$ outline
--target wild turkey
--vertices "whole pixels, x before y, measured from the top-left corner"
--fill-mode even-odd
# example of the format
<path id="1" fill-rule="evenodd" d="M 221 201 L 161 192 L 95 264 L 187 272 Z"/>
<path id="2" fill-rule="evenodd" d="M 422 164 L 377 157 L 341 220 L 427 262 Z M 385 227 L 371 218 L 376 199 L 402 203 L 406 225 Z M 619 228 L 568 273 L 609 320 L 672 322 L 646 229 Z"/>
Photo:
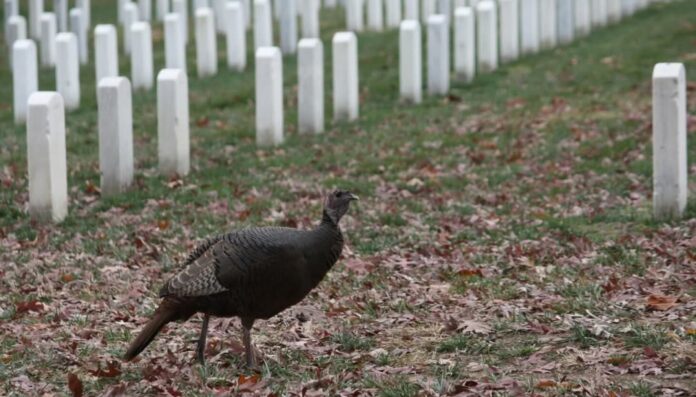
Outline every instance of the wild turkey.
<path id="1" fill-rule="evenodd" d="M 166 323 L 178 320 L 186 320 L 198 312 L 204 313 L 204 317 L 196 352 L 198 360 L 203 364 L 209 316 L 240 317 L 243 325 L 243 337 L 248 367 L 255 367 L 255 359 L 251 343 L 251 330 L 255 320 L 269 318 L 302 300 L 323 278 L 339 258 L 344 244 L 339 222 L 348 210 L 350 202 L 359 198 L 347 191 L 337 190 L 326 197 L 321 223 L 311 231 L 277 227 L 249 228 L 214 237 L 197 247 L 188 257 L 181 272 L 170 278 L 160 291 L 159 295 L 163 300 L 145 327 L 131 344 L 123 357 L 130 361 L 147 347 Z"/>

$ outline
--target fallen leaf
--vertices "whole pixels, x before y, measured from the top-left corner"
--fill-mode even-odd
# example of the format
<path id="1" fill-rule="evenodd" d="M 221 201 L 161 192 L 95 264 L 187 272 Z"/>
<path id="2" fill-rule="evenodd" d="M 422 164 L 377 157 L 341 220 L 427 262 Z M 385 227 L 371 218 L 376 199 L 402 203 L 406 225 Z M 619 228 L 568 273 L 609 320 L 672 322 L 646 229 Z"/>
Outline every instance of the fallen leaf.
<path id="1" fill-rule="evenodd" d="M 657 352 L 652 348 L 650 347 L 645 347 L 644 350 L 644 355 L 648 358 L 657 358 L 658 356 Z"/>
<path id="2" fill-rule="evenodd" d="M 647 299 L 647 307 L 651 309 L 663 311 L 669 310 L 673 307 L 677 306 L 678 297 L 674 297 L 658 294 L 651 294 Z"/>
<path id="3" fill-rule="evenodd" d="M 472 277 L 476 276 L 480 277 L 484 277 L 481 269 L 477 269 L 463 268 L 465 269 L 461 269 L 458 271 L 458 275 L 468 278 L 468 277 Z"/>
<path id="4" fill-rule="evenodd" d="M 466 320 L 459 326 L 459 330 L 463 333 L 470 333 L 486 335 L 491 333 L 492 329 L 490 326 L 484 323 L 471 320 Z"/>
<path id="5" fill-rule="evenodd" d="M 16 304 L 16 308 L 15 310 L 16 314 L 20 314 L 32 311 L 35 312 L 40 312 L 44 310 L 44 305 L 36 300 L 30 300 L 32 301 L 19 302 Z"/>
<path id="6" fill-rule="evenodd" d="M 165 230 L 169 228 L 170 224 L 170 223 L 168 220 L 164 219 L 158 221 L 158 228 L 161 230 Z"/>
<path id="7" fill-rule="evenodd" d="M 76 374 L 72 373 L 68 373 L 68 386 L 73 396 L 74 397 L 82 397 L 83 393 L 83 385 L 81 381 Z"/>
<path id="8" fill-rule="evenodd" d="M 346 268 L 358 274 L 366 274 L 372 269 L 372 265 L 370 263 L 358 258 L 350 258 L 343 262 Z"/>
<path id="9" fill-rule="evenodd" d="M 121 373 L 118 363 L 115 361 L 111 361 L 107 363 L 107 370 L 102 369 L 99 365 L 96 370 L 88 370 L 89 373 L 95 376 L 105 378 L 111 378 L 119 376 Z"/>
<path id="10" fill-rule="evenodd" d="M 539 389 L 551 388 L 556 386 L 557 384 L 555 381 L 547 379 L 542 379 L 537 383 L 535 387 Z"/>

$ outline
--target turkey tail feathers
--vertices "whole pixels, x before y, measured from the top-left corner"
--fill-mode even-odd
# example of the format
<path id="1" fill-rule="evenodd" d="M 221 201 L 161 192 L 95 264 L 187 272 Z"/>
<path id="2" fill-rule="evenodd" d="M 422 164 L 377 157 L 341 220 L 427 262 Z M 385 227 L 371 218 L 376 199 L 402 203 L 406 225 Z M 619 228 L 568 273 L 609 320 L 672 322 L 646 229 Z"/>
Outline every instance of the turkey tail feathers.
<path id="1" fill-rule="evenodd" d="M 166 324 L 177 319 L 179 317 L 176 309 L 170 306 L 161 305 L 155 312 L 153 316 L 133 342 L 130 345 L 124 356 L 125 361 L 130 361 L 143 351 L 152 341 L 155 337 Z"/>

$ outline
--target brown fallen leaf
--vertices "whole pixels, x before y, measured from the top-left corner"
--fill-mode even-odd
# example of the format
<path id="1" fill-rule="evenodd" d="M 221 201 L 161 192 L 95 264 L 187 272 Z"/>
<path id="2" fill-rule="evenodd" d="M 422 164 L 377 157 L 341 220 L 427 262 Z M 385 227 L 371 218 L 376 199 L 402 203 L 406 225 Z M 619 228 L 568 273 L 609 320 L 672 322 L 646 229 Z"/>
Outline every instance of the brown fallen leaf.
<path id="1" fill-rule="evenodd" d="M 116 361 L 111 361 L 107 363 L 107 368 L 103 370 L 99 364 L 96 370 L 88 370 L 89 373 L 95 376 L 105 378 L 111 378 L 119 376 L 121 372 L 119 365 Z"/>
<path id="2" fill-rule="evenodd" d="M 83 385 L 81 381 L 76 374 L 72 373 L 68 373 L 68 385 L 69 389 L 74 397 L 82 397 L 83 393 Z"/>
<path id="3" fill-rule="evenodd" d="M 165 219 L 162 219 L 158 221 L 158 228 L 161 230 L 165 230 L 169 228 L 170 224 L 170 222 L 169 221 Z"/>
<path id="4" fill-rule="evenodd" d="M 40 312 L 44 310 L 44 305 L 40 302 L 36 300 L 30 300 L 32 301 L 18 302 L 16 305 L 15 313 L 20 314 L 25 313 L 31 311 L 36 312 Z"/>
<path id="5" fill-rule="evenodd" d="M 535 387 L 539 389 L 543 389 L 555 387 L 558 384 L 554 381 L 549 379 L 541 379 L 536 385 Z"/>
<path id="6" fill-rule="evenodd" d="M 655 310 L 665 311 L 677 306 L 678 297 L 674 297 L 658 294 L 650 294 L 646 300 L 648 308 Z"/>
<path id="7" fill-rule="evenodd" d="M 459 275 L 466 278 L 471 277 L 477 276 L 483 278 L 484 276 L 481 269 L 480 269 L 463 268 L 458 271 L 458 275 Z"/>

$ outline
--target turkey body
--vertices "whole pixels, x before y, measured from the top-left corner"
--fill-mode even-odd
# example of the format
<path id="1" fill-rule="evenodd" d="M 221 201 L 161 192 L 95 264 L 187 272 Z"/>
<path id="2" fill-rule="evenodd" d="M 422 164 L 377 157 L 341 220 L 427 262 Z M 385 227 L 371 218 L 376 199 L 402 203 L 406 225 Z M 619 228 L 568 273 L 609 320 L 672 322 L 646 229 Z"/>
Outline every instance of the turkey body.
<path id="1" fill-rule="evenodd" d="M 206 242 L 189 257 L 186 268 L 167 282 L 160 291 L 160 296 L 166 300 L 176 301 L 181 307 L 182 315 L 189 317 L 197 312 L 224 317 L 237 316 L 244 319 L 268 319 L 302 300 L 323 278 L 339 258 L 343 247 L 343 239 L 339 227 L 323 222 L 319 227 L 311 231 L 274 227 L 244 229 L 214 238 Z"/>
<path id="2" fill-rule="evenodd" d="M 124 358 L 129 361 L 144 350 L 167 322 L 185 320 L 199 312 L 205 314 L 197 351 L 199 361 L 204 362 L 203 356 L 209 316 L 240 317 L 244 330 L 244 342 L 247 353 L 247 364 L 252 366 L 254 362 L 250 331 L 256 319 L 268 319 L 300 301 L 318 284 L 337 261 L 345 244 L 338 223 L 325 210 L 321 224 L 312 230 L 306 231 L 288 228 L 272 227 L 243 229 L 209 239 L 194 250 L 186 260 L 183 270 L 168 280 L 160 290 L 160 296 L 163 300 L 151 319 L 129 347 Z"/>

